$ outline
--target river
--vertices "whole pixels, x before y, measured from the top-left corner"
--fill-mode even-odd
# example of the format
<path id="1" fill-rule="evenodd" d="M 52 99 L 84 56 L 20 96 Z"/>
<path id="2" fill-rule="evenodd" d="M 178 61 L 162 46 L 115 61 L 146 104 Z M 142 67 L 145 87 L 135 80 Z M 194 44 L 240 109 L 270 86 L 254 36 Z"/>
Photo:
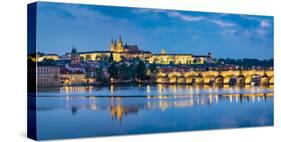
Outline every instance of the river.
<path id="1" fill-rule="evenodd" d="M 202 86 L 170 85 L 128 85 L 116 86 L 112 85 L 107 87 L 79 86 L 81 87 L 66 87 L 43 89 L 39 89 L 36 99 L 37 101 L 37 133 L 39 139 L 73 138 L 78 137 L 107 136 L 113 135 L 136 134 L 161 132 L 184 131 L 213 129 L 264 126 L 269 126 L 273 125 L 273 86 L 262 87 L 252 86 L 235 87 L 225 86 L 220 87 Z"/>

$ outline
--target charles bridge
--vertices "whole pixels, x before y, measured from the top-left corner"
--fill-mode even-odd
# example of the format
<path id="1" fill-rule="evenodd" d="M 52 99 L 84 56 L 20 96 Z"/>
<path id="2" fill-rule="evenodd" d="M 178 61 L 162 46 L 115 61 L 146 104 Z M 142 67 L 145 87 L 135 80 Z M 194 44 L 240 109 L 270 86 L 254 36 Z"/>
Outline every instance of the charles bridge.
<path id="1" fill-rule="evenodd" d="M 267 69 L 269 70 L 262 69 L 264 70 L 253 69 L 249 69 L 251 70 L 227 70 L 219 71 L 215 70 L 205 71 L 170 71 L 172 72 L 160 71 L 156 76 L 156 81 L 157 83 L 170 84 L 242 84 L 240 85 L 247 84 L 259 84 L 266 85 L 273 84 L 274 82 L 274 74 L 273 70 Z"/>

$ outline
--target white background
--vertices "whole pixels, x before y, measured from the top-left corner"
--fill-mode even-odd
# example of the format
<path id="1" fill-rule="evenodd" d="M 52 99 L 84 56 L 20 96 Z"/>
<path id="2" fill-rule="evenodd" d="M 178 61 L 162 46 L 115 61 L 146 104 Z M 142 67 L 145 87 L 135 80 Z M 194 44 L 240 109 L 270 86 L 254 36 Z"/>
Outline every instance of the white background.
<path id="1" fill-rule="evenodd" d="M 93 141 L 117 142 L 132 141 L 142 142 L 145 141 L 161 141 L 168 142 L 173 141 L 212 142 L 225 141 L 230 142 L 247 141 L 264 142 L 281 141 L 281 121 L 280 94 L 281 85 L 279 73 L 281 69 L 280 65 L 281 61 L 280 44 L 281 38 L 281 13 L 280 15 L 281 3 L 277 0 L 51 0 L 49 1 L 82 3 L 126 6 L 159 8 L 188 10 L 199 11 L 233 13 L 249 14 L 270 15 L 274 16 L 274 36 L 275 46 L 274 44 L 275 72 L 275 99 L 274 108 L 275 116 L 274 127 L 247 128 L 241 129 L 216 130 L 206 131 L 187 132 L 141 135 L 121 136 L 97 138 L 89 138 L 65 140 L 71 142 L 86 141 L 84 142 Z M 26 84 L 27 80 L 26 75 L 26 62 L 27 40 L 26 35 L 27 25 L 26 4 L 34 1 L 29 0 L 2 0 L 0 6 L 0 33 L 1 37 L 0 42 L 0 111 L 0 141 L 3 142 L 9 141 L 13 142 L 22 141 L 33 141 L 26 138 L 26 115 L 27 111 L 26 96 Z"/>

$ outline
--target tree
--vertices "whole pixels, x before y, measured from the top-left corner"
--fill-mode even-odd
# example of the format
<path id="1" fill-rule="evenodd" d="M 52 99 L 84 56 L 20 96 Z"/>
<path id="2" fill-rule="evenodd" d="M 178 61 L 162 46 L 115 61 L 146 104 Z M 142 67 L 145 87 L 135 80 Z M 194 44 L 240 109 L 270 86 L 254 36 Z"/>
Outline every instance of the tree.
<path id="1" fill-rule="evenodd" d="M 101 61 L 106 62 L 108 62 L 109 57 L 106 55 L 102 54 L 101 59 Z"/>
<path id="2" fill-rule="evenodd" d="M 127 61 L 127 58 L 122 55 L 121 58 L 121 60 L 122 62 Z"/>
<path id="3" fill-rule="evenodd" d="M 108 62 L 111 63 L 114 61 L 113 54 L 111 53 L 109 57 Z"/>
<path id="4" fill-rule="evenodd" d="M 123 64 L 119 66 L 119 74 L 121 79 L 126 80 L 131 79 L 132 78 L 131 73 L 130 67 L 125 64 Z"/>
<path id="5" fill-rule="evenodd" d="M 96 81 L 99 82 L 105 82 L 106 80 L 104 76 L 103 69 L 101 68 L 97 68 L 96 71 L 95 78 L 96 76 Z"/>
<path id="6" fill-rule="evenodd" d="M 111 78 L 117 78 L 118 76 L 118 68 L 116 64 L 117 63 L 112 63 L 108 68 L 108 73 L 109 73 Z"/>
<path id="7" fill-rule="evenodd" d="M 269 67 L 273 67 L 273 59 L 266 60 L 252 59 L 245 58 L 243 59 L 233 59 L 227 58 L 225 59 L 221 58 L 219 59 L 218 60 L 218 64 L 223 64 L 234 65 L 243 67 L 248 68 L 250 68 L 254 66 Z"/>
<path id="8" fill-rule="evenodd" d="M 139 61 L 139 63 L 136 68 L 136 77 L 141 80 L 145 80 L 147 78 L 146 73 L 146 67 L 143 61 Z"/>
<path id="9" fill-rule="evenodd" d="M 150 72 L 154 74 L 157 73 L 157 66 L 154 64 L 150 64 L 149 67 Z"/>
<path id="10" fill-rule="evenodd" d="M 82 56 L 80 56 L 80 61 L 83 62 L 85 61 L 85 58 Z"/>
<path id="11" fill-rule="evenodd" d="M 49 58 L 45 58 L 44 57 L 43 62 L 47 64 L 51 64 L 55 65 L 56 63 L 57 62 L 53 59 Z"/>

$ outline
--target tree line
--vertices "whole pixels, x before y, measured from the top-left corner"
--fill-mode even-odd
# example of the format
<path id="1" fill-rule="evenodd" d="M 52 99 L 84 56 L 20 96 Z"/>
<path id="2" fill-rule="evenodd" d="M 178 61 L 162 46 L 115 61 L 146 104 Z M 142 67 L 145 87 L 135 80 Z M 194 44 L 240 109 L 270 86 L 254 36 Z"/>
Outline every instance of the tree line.
<path id="1" fill-rule="evenodd" d="M 156 73 L 157 71 L 156 65 L 152 64 L 148 64 L 141 60 L 133 60 L 135 61 L 127 62 L 111 62 L 109 66 L 107 68 L 107 72 L 109 75 L 109 77 L 115 80 L 132 80 L 130 81 L 139 80 L 143 80 L 143 81 L 151 79 L 151 75 Z M 105 82 L 107 81 L 104 75 L 103 70 L 102 68 L 98 68 L 96 71 L 96 80 L 101 82 Z"/>
<path id="2" fill-rule="evenodd" d="M 218 58 L 220 59 L 215 59 L 217 60 L 217 64 L 226 64 L 239 66 L 246 67 L 260 66 L 261 67 L 273 67 L 274 63 L 274 61 L 271 57 L 271 59 L 258 60 L 260 59 L 250 59 L 246 58 L 242 59 L 235 59 L 225 58 L 227 59 L 223 58 Z"/>

